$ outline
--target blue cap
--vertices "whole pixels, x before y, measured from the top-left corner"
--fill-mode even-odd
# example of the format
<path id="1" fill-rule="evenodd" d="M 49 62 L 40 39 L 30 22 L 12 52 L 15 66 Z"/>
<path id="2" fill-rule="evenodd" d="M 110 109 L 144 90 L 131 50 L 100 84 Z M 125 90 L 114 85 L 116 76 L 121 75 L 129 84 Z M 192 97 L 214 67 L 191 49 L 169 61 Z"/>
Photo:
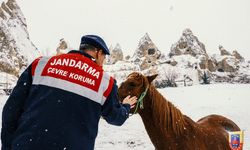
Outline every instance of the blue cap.
<path id="1" fill-rule="evenodd" d="M 83 36 L 82 36 L 80 45 L 81 43 L 81 45 L 84 44 L 89 44 L 98 48 L 102 49 L 103 51 L 106 55 L 110 55 L 110 53 L 108 47 L 107 48 L 106 44 L 102 38 L 96 35 L 85 35 Z"/>

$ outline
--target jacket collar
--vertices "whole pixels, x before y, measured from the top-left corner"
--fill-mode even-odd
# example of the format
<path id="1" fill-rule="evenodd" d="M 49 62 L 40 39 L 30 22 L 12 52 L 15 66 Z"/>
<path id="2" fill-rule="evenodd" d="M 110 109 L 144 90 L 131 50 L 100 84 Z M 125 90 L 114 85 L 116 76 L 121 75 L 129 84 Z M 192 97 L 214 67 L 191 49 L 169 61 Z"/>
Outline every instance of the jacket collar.
<path id="1" fill-rule="evenodd" d="M 67 53 L 69 54 L 80 54 L 90 59 L 95 62 L 96 62 L 96 59 L 90 55 L 80 50 L 72 50 Z"/>

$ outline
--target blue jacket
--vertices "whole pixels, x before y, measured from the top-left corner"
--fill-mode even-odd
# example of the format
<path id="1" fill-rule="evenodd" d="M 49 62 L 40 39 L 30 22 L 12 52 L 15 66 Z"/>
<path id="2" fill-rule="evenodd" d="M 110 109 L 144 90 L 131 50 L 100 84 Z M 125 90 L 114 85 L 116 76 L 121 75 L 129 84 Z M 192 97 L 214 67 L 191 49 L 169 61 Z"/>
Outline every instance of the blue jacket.
<path id="1" fill-rule="evenodd" d="M 12 93 L 8 99 L 3 109 L 2 118 L 2 130 L 1 134 L 2 146 L 2 150 L 89 150 L 93 150 L 98 130 L 98 125 L 101 115 L 109 124 L 121 126 L 129 116 L 130 104 L 120 104 L 118 100 L 116 81 L 104 72 L 101 67 L 96 64 L 91 56 L 79 51 L 72 51 L 67 54 L 47 58 L 43 57 L 35 60 L 22 74 L 17 83 Z"/>

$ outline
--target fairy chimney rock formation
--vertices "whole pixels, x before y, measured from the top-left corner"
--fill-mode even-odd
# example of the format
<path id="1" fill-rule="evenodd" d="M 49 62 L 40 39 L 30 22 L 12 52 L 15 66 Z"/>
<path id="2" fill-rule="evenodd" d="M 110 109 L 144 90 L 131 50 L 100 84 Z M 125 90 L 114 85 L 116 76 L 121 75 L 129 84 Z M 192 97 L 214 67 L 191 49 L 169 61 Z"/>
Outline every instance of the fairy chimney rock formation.
<path id="1" fill-rule="evenodd" d="M 245 60 L 244 57 L 242 57 L 235 49 L 232 53 L 232 57 L 233 56 L 237 59 L 241 61 L 244 61 Z"/>
<path id="2" fill-rule="evenodd" d="M 138 46 L 137 50 L 136 48 L 134 55 L 133 53 L 132 61 L 140 65 L 140 66 L 142 70 L 152 67 L 150 66 L 154 66 L 160 63 L 160 59 L 164 59 L 165 57 L 156 46 L 151 39 L 148 34 L 147 32 L 140 40 Z"/>
<path id="3" fill-rule="evenodd" d="M 56 50 L 57 54 L 56 52 L 56 55 L 64 54 L 68 52 L 68 47 L 69 47 L 67 43 L 63 37 L 62 40 L 61 38 L 58 46 Z"/>
<path id="4" fill-rule="evenodd" d="M 199 63 L 200 69 L 207 69 L 210 71 L 214 71 L 216 70 L 214 62 L 213 62 L 206 52 L 206 50 L 204 44 L 198 40 L 198 39 L 193 33 L 190 29 L 185 29 L 182 34 L 181 38 L 174 44 L 171 47 L 170 54 L 169 52 L 169 57 L 173 57 L 183 55 L 190 55 L 196 58 L 197 59 L 199 59 Z"/>
<path id="5" fill-rule="evenodd" d="M 217 69 L 218 71 L 223 72 L 236 72 L 239 68 L 239 64 L 244 61 L 244 59 L 237 51 L 233 51 L 231 55 L 230 52 L 226 50 L 223 46 L 220 45 L 219 48 L 220 52 L 220 56 L 216 59 Z"/>
<path id="6" fill-rule="evenodd" d="M 188 54 L 194 56 L 194 57 L 198 55 L 203 55 L 207 57 L 207 55 L 204 44 L 198 40 L 198 38 L 194 35 L 190 29 L 185 29 L 182 34 L 181 38 L 174 44 L 171 47 L 171 49 L 169 55 L 170 57 L 178 55 L 184 55 Z"/>
<path id="7" fill-rule="evenodd" d="M 29 35 L 27 29 L 26 21 L 20 8 L 15 0 L 6 0 L 4 1 L 0 0 L 0 56 L 0 70 L 1 72 L 5 72 L 19 77 L 19 73 L 30 63 L 36 58 L 40 56 L 40 53 L 34 45 L 30 40 Z"/>
<path id="8" fill-rule="evenodd" d="M 218 63 L 217 68 L 218 66 L 218 71 L 223 72 L 236 72 L 239 68 L 238 69 L 239 59 L 238 61 L 235 57 L 229 56 L 228 56 L 224 58 L 220 61 Z"/>
<path id="9" fill-rule="evenodd" d="M 119 61 L 122 61 L 123 59 L 123 54 L 122 49 L 119 43 L 118 42 L 114 48 L 111 46 L 109 49 L 111 54 L 110 55 L 108 58 L 107 63 L 110 64 L 114 64 Z"/>
<path id="10" fill-rule="evenodd" d="M 223 46 L 219 45 L 219 48 L 221 56 L 230 55 L 231 55 Z"/>

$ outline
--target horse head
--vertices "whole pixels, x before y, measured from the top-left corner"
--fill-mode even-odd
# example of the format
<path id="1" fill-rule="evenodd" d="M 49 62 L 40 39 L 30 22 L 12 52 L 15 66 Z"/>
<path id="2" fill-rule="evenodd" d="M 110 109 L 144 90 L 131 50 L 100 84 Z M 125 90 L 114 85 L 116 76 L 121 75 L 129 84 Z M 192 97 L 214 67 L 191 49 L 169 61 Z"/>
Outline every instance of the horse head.
<path id="1" fill-rule="evenodd" d="M 146 93 L 147 95 L 147 91 L 150 86 L 152 82 L 157 76 L 157 74 L 155 75 L 149 76 L 145 76 L 140 73 L 136 72 L 132 72 L 134 73 L 129 74 L 127 78 L 124 82 L 121 83 L 121 85 L 118 90 L 118 93 L 121 103 L 125 97 L 129 95 L 132 96 L 136 96 L 138 99 L 139 102 L 140 98 L 141 98 L 143 102 L 143 98 L 144 97 Z M 131 113 L 135 112 L 136 108 L 135 106 L 132 110 L 131 108 Z M 139 112 L 142 110 L 138 109 L 138 113 Z M 142 94 L 144 94 L 144 96 L 142 98 Z"/>

